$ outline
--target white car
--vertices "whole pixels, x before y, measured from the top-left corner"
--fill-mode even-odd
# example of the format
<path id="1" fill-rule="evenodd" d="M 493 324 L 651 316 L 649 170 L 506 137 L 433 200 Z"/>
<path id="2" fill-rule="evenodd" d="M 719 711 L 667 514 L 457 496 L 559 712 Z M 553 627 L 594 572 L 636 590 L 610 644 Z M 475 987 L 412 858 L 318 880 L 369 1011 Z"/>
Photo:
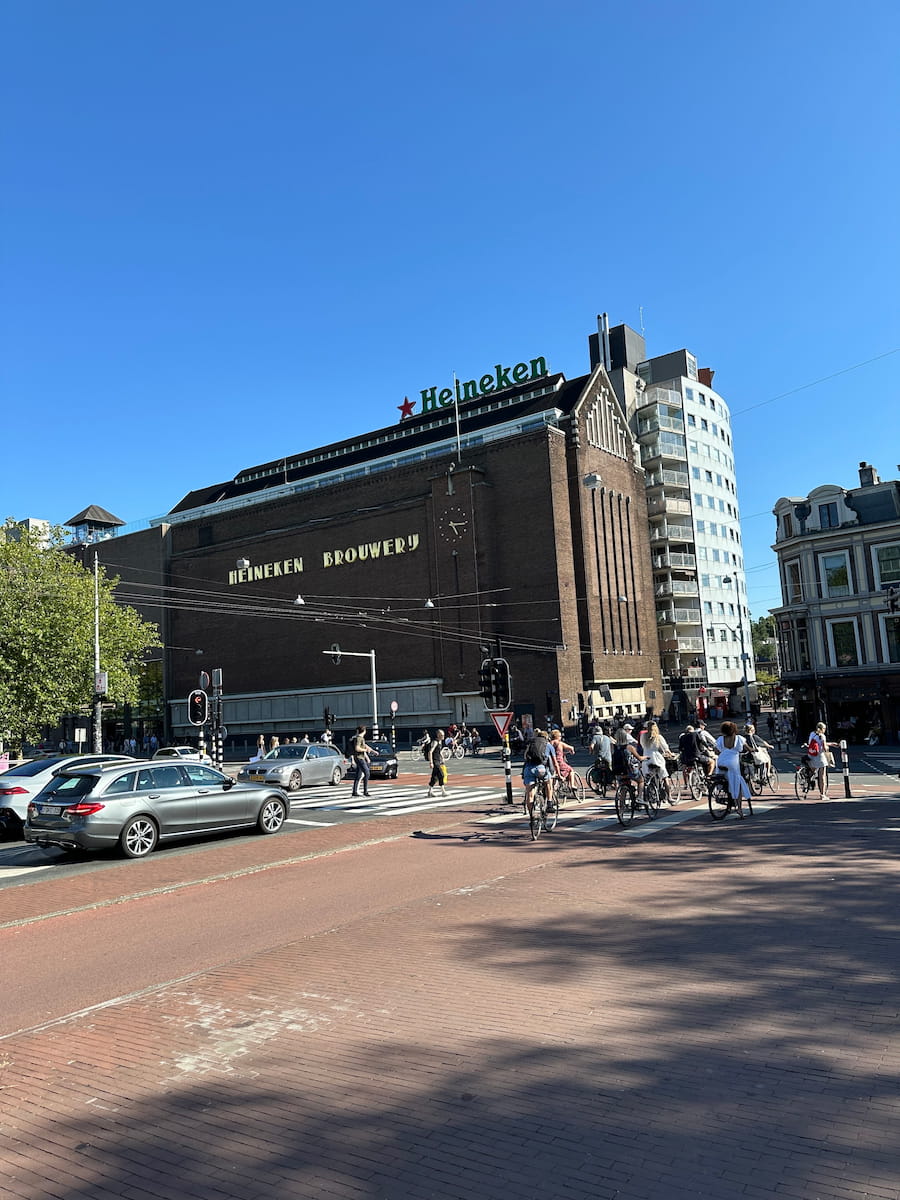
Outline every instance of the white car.
<path id="1" fill-rule="evenodd" d="M 129 756 L 101 754 L 55 756 L 24 762 L 0 774 L 0 841 L 5 838 L 22 839 L 28 804 L 52 778 L 57 771 L 72 765 L 88 765 L 105 762 L 114 763 L 132 761 Z"/>
<path id="2" fill-rule="evenodd" d="M 161 759 L 199 762 L 208 766 L 212 765 L 212 760 L 210 756 L 194 747 L 188 746 L 173 746 L 158 749 L 152 756 L 154 760 Z"/>

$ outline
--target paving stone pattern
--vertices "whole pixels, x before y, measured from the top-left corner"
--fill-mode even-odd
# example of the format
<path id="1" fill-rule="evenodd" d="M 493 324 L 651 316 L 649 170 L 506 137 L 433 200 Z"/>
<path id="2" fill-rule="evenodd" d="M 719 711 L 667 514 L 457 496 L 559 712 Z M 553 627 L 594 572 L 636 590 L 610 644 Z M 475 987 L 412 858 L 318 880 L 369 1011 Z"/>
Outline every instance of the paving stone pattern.
<path id="1" fill-rule="evenodd" d="M 570 835 L 523 848 L 519 869 L 494 877 L 490 844 L 470 845 L 484 860 L 483 884 L 417 900 L 46 1029 L 0 1041 L 3 1171 L 0 1195 L 28 1200 L 151 1200 L 298 1197 L 331 1200 L 695 1200 L 897 1200 L 900 1194 L 898 1146 L 897 821 L 887 805 L 832 804 L 786 806 L 754 822 L 681 825 L 664 839 L 597 845 Z"/>

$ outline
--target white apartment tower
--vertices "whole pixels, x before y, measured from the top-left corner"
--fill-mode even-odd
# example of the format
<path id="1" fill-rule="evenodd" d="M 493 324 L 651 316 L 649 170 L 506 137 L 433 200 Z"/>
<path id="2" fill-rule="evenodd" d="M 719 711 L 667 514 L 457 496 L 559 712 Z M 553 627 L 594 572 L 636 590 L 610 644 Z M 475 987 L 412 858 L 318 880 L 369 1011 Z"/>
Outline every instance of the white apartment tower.
<path id="1" fill-rule="evenodd" d="M 666 705 L 674 701 L 682 715 L 702 696 L 708 709 L 743 713 L 747 694 L 755 701 L 756 690 L 730 414 L 726 401 L 712 388 L 714 371 L 698 366 L 696 357 L 685 348 L 648 360 L 643 336 L 624 324 L 610 329 L 602 317 L 599 334 L 590 337 L 592 365 L 603 362 L 638 443 L 646 480 L 659 645 Z"/>

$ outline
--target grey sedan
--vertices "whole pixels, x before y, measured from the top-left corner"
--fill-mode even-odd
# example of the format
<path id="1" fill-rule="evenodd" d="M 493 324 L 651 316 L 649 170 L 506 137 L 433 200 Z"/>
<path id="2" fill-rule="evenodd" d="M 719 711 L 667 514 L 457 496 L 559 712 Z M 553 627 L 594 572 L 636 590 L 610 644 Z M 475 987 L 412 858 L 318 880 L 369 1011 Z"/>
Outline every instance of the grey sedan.
<path id="1" fill-rule="evenodd" d="M 340 783 L 350 765 L 347 760 L 335 746 L 317 743 L 299 743 L 280 746 L 266 754 L 263 758 L 249 763 L 239 770 L 238 780 L 273 785 L 292 792 L 312 784 L 329 783 L 333 785 Z"/>
<path id="2" fill-rule="evenodd" d="M 150 854 L 159 842 L 255 826 L 261 834 L 275 833 L 283 826 L 288 814 L 288 802 L 278 790 L 237 783 L 218 771 L 196 762 L 120 765 L 72 766 L 59 771 L 29 805 L 24 833 L 26 841 L 42 846 L 58 846 L 71 851 L 91 851 L 118 847 L 127 858 L 140 858 Z"/>

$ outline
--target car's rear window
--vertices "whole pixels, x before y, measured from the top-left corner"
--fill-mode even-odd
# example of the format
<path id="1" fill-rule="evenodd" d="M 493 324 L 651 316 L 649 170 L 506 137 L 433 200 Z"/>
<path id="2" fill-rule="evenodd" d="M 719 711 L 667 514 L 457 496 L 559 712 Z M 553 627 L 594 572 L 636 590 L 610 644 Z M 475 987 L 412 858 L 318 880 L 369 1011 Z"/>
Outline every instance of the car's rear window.
<path id="1" fill-rule="evenodd" d="M 40 793 L 41 800 L 52 797 L 61 802 L 73 801 L 90 794 L 98 782 L 98 776 L 94 774 L 83 774 L 71 775 L 63 773 L 53 778 Z"/>
<path id="2" fill-rule="evenodd" d="M 49 770 L 64 760 L 61 758 L 51 758 L 47 759 L 38 759 L 14 767 L 3 773 L 6 776 L 32 776 L 44 771 Z"/>

